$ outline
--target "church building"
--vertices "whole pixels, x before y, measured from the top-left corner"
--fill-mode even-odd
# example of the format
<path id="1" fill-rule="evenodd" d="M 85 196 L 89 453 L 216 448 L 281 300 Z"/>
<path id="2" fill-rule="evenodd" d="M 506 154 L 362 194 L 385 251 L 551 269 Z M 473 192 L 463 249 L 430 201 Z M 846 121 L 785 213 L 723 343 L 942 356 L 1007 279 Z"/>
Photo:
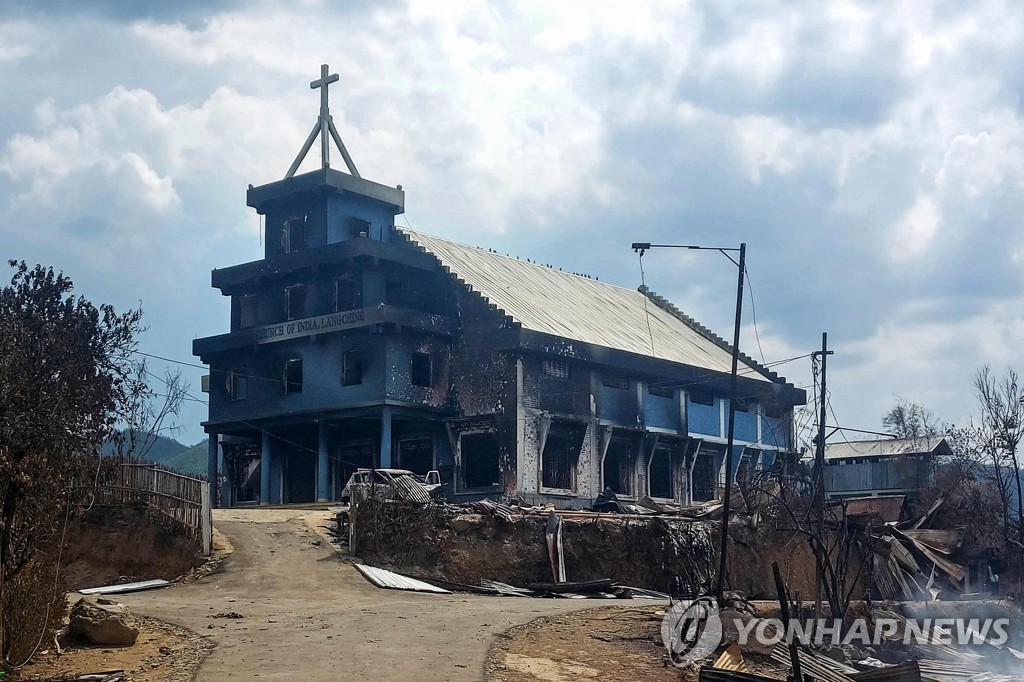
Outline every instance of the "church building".
<path id="1" fill-rule="evenodd" d="M 284 179 L 248 189 L 247 204 L 266 220 L 265 258 L 212 271 L 212 285 L 232 301 L 229 333 L 195 340 L 192 351 L 209 367 L 209 474 L 218 482 L 220 506 L 336 501 L 355 468 L 402 468 L 421 474 L 437 470 L 450 498 L 460 501 L 504 494 L 565 507 L 587 507 L 606 488 L 627 500 L 644 498 L 688 504 L 714 498 L 727 479 L 780 465 L 793 450 L 793 406 L 805 404 L 805 393 L 753 359 L 740 355 L 733 471 L 724 472 L 731 346 L 650 290 L 623 288 L 519 258 L 395 226 L 395 216 L 404 212 L 404 191 L 361 178 L 328 112 L 327 87 L 338 78 L 325 67 L 311 87 L 321 89 L 321 115 Z M 322 164 L 318 171 L 294 174 L 319 136 Z M 345 161 L 346 173 L 329 165 L 332 140 Z"/>

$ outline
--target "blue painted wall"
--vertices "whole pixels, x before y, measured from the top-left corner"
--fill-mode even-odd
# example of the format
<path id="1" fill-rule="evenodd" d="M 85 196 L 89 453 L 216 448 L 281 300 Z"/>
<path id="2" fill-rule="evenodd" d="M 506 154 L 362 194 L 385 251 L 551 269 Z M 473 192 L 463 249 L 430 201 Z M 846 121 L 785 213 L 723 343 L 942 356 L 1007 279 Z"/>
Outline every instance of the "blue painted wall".
<path id="1" fill-rule="evenodd" d="M 365 331 L 360 333 L 338 334 L 320 337 L 308 337 L 274 344 L 255 353 L 248 351 L 238 353 L 233 363 L 212 365 L 210 400 L 212 418 L 218 421 L 247 420 L 288 412 L 340 409 L 348 406 L 379 401 L 385 399 L 386 357 L 383 337 Z M 358 350 L 362 356 L 363 379 L 362 384 L 343 386 L 341 379 L 342 356 L 346 350 Z M 303 361 L 303 387 L 300 393 L 284 395 L 283 377 L 284 363 L 290 357 L 300 357 Z M 232 401 L 228 395 L 225 380 L 228 369 L 245 367 L 249 373 L 246 398 Z"/>
<path id="2" fill-rule="evenodd" d="M 765 444 L 785 448 L 789 446 L 788 420 L 774 417 L 762 416 L 762 442 Z"/>
<path id="3" fill-rule="evenodd" d="M 680 414 L 678 399 L 674 391 L 672 397 L 667 398 L 651 394 L 645 386 L 643 400 L 643 414 L 645 426 L 675 430 L 679 429 Z"/>
<path id="4" fill-rule="evenodd" d="M 735 440 L 751 442 L 757 442 L 757 416 L 755 408 L 752 404 L 747 412 L 735 410 L 734 435 Z M 728 420 L 729 403 L 726 401 L 725 409 Z"/>
<path id="5" fill-rule="evenodd" d="M 330 195 L 327 207 L 327 232 L 326 239 L 328 244 L 342 241 L 359 236 L 359 231 L 366 231 L 368 238 L 381 239 L 394 221 L 392 210 L 380 203 L 364 197 L 347 193 L 342 195 Z M 368 225 L 361 224 L 365 221 Z"/>
<path id="6" fill-rule="evenodd" d="M 600 419 L 607 420 L 633 428 L 637 426 L 638 413 L 636 395 L 636 385 L 634 381 L 630 380 L 626 389 L 621 389 L 605 386 L 599 375 L 595 378 L 598 415 Z"/>
<path id="7" fill-rule="evenodd" d="M 715 398 L 714 405 L 706 405 L 692 402 L 688 394 L 687 399 L 687 412 L 688 430 L 692 434 L 715 436 L 723 437 L 720 420 L 721 399 Z"/>

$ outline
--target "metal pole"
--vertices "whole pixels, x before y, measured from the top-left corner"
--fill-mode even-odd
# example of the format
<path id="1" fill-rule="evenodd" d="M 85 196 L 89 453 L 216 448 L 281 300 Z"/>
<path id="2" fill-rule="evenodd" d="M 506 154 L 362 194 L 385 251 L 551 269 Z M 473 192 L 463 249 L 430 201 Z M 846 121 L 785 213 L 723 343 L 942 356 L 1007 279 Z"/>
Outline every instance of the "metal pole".
<path id="1" fill-rule="evenodd" d="M 822 350 L 813 354 L 820 357 L 822 362 L 821 377 L 819 431 L 817 437 L 815 457 L 815 487 L 814 492 L 817 517 L 817 534 L 820 543 L 827 547 L 825 540 L 825 494 L 824 490 L 825 434 L 827 401 L 826 384 L 827 356 L 833 353 L 827 349 L 827 332 L 822 332 Z M 815 614 L 816 619 L 820 619 L 822 615 L 823 574 L 824 570 L 821 547 L 819 547 L 816 556 L 815 587 L 816 585 Z"/>
<path id="2" fill-rule="evenodd" d="M 738 268 L 739 269 L 736 304 L 730 385 L 731 384 L 727 440 L 727 447 L 725 457 L 725 474 L 724 507 L 722 521 L 718 578 L 716 592 L 716 597 L 719 603 L 723 601 L 727 564 L 728 529 L 731 493 L 731 478 L 734 440 L 735 410 L 738 395 L 737 378 L 740 333 L 745 265 L 745 243 L 740 243 Z"/>

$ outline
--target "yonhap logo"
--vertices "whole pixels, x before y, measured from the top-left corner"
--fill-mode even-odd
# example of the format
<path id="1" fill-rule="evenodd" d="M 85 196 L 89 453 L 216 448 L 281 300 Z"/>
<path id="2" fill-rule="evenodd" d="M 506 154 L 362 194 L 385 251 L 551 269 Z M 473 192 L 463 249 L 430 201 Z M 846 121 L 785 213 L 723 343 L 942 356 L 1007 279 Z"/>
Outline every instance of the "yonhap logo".
<path id="1" fill-rule="evenodd" d="M 708 597 L 702 597 L 692 600 L 682 600 L 673 605 L 663 618 L 661 626 L 662 640 L 674 664 L 689 665 L 708 657 L 721 643 L 723 630 L 716 599 Z"/>

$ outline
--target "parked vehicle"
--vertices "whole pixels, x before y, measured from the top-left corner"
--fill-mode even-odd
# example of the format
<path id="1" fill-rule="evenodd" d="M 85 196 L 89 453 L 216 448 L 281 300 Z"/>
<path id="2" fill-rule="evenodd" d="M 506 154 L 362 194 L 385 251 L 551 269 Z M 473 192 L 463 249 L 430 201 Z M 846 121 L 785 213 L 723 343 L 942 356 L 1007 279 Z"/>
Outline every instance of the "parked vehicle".
<path id="1" fill-rule="evenodd" d="M 401 499 L 425 502 L 441 493 L 442 489 L 438 471 L 431 471 L 424 478 L 408 470 L 388 468 L 378 469 L 359 469 L 353 473 L 343 489 L 341 496 L 341 502 L 350 502 L 353 491 L 358 489 L 362 497 L 371 496 L 371 480 L 372 482 L 372 494 L 379 499 L 390 500 Z"/>

